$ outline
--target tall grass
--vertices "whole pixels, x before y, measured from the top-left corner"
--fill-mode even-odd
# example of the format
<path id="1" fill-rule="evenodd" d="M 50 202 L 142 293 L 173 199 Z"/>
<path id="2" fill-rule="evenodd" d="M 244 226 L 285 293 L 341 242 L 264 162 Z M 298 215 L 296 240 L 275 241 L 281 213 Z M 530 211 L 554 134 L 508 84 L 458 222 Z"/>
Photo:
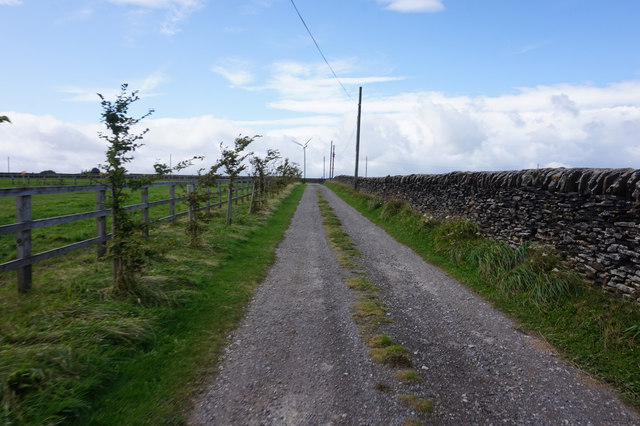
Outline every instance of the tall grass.
<path id="1" fill-rule="evenodd" d="M 208 223 L 201 250 L 189 249 L 183 223 L 165 224 L 151 234 L 148 243 L 156 252 L 139 284 L 140 292 L 128 299 L 113 299 L 105 290 L 111 283 L 110 262 L 95 260 L 94 250 L 80 251 L 41 263 L 31 291 L 25 295 L 17 294 L 12 273 L 0 275 L 0 424 L 184 424 L 183 414 L 188 410 L 190 398 L 214 368 L 228 332 L 241 318 L 245 304 L 272 262 L 275 246 L 280 241 L 304 189 L 299 185 L 289 197 L 256 215 L 246 214 L 248 203 L 237 208 L 236 224 L 226 228 L 223 214 Z"/>
<path id="2" fill-rule="evenodd" d="M 328 183 L 331 189 L 375 223 L 379 225 L 402 243 L 412 248 L 426 260 L 441 267 L 518 321 L 533 333 L 538 333 L 555 346 L 566 358 L 593 375 L 613 385 L 629 403 L 640 409 L 640 304 L 630 301 L 595 288 L 562 265 L 559 256 L 547 247 L 528 243 L 515 247 L 483 237 L 477 225 L 468 221 L 456 220 L 437 221 L 414 212 L 408 213 L 409 207 L 396 200 L 388 201 L 357 192 L 343 185 Z"/>

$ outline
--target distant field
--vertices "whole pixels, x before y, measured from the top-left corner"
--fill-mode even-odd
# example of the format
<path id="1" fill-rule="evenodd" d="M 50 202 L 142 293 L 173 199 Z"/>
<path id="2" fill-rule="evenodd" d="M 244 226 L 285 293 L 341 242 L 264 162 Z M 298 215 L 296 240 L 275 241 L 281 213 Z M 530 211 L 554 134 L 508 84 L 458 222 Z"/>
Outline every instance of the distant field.
<path id="1" fill-rule="evenodd" d="M 63 185 L 84 185 L 104 183 L 104 179 L 98 178 L 79 178 L 75 179 L 73 178 L 52 176 L 44 178 L 39 177 L 37 178 L 25 176 L 24 177 L 8 178 L 0 178 L 0 188 L 23 187 L 48 186 Z"/>

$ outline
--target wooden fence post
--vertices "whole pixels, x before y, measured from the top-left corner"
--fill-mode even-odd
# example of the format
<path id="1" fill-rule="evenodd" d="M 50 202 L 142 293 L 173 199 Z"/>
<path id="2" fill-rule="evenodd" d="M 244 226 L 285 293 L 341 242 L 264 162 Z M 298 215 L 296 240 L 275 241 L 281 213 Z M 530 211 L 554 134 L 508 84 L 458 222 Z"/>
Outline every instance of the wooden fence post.
<path id="1" fill-rule="evenodd" d="M 31 221 L 31 195 L 16 196 L 16 209 L 17 223 L 26 223 Z M 17 259 L 23 259 L 31 256 L 31 229 L 27 229 L 16 233 L 17 253 Z M 27 265 L 17 269 L 18 287 L 18 291 L 21 293 L 25 293 L 31 287 L 32 277 L 32 265 Z"/>
<path id="2" fill-rule="evenodd" d="M 141 218 L 144 225 L 144 234 L 147 238 L 149 235 L 149 231 L 148 227 L 149 223 L 149 210 L 148 187 L 141 187 L 141 202 L 144 206 L 141 211 Z"/>
<path id="3" fill-rule="evenodd" d="M 254 206 L 255 188 L 255 181 L 254 179 L 252 183 L 251 198 L 250 196 L 249 214 L 252 214 Z"/>
<path id="4" fill-rule="evenodd" d="M 171 222 L 175 221 L 175 185 L 173 182 L 169 187 L 169 195 L 170 199 L 169 208 L 169 215 L 171 218 Z"/>
<path id="5" fill-rule="evenodd" d="M 218 183 L 218 204 L 220 208 L 222 205 L 222 188 L 221 190 L 222 184 L 220 183 Z"/>
<path id="6" fill-rule="evenodd" d="M 206 206 L 207 214 L 210 214 L 211 212 L 211 189 L 208 185 L 206 188 L 206 196 L 207 194 L 206 201 Z"/>
<path id="7" fill-rule="evenodd" d="M 228 194 L 227 207 L 226 224 L 227 226 L 231 225 L 232 221 L 232 192 L 233 186 L 230 179 L 227 190 Z"/>
<path id="8" fill-rule="evenodd" d="M 102 239 L 97 246 L 97 254 L 98 258 L 103 257 L 106 253 L 107 223 L 107 216 L 103 216 L 96 218 L 97 232 L 97 236 Z M 96 193 L 96 210 L 99 211 L 105 210 L 106 190 L 97 190 Z"/>
<path id="9" fill-rule="evenodd" d="M 194 221 L 197 213 L 193 208 L 191 203 L 189 203 L 188 214 L 189 221 Z M 195 185 L 191 184 L 192 185 L 188 185 L 188 194 L 190 195 L 195 192 Z"/>

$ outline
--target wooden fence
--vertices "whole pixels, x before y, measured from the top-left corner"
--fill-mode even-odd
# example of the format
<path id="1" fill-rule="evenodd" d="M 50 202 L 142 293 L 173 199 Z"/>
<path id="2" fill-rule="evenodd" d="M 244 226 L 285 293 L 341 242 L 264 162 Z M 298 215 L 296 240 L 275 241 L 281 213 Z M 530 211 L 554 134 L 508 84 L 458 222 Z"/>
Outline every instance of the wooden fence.
<path id="1" fill-rule="evenodd" d="M 106 194 L 110 187 L 106 185 L 82 185 L 78 186 L 59 186 L 8 188 L 0 190 L 0 197 L 16 197 L 16 223 L 0 226 L 0 235 L 16 234 L 16 259 L 0 264 L 0 273 L 17 269 L 18 291 L 25 292 L 30 288 L 32 279 L 32 265 L 39 262 L 73 251 L 97 244 L 98 258 L 106 254 L 106 243 L 111 236 L 107 231 L 107 216 L 111 215 L 111 210 L 105 208 Z M 96 218 L 97 237 L 92 238 L 36 254 L 31 254 L 31 231 L 34 229 L 74 222 Z M 31 209 L 31 196 L 38 195 L 71 193 L 74 192 L 96 192 L 96 209 L 92 211 L 54 217 L 32 220 Z M 127 211 L 141 210 L 142 222 L 149 223 L 149 208 L 168 204 L 168 215 L 151 222 L 153 223 L 175 219 L 182 216 L 196 214 L 189 210 L 176 213 L 176 203 L 187 200 L 187 196 L 175 197 L 175 186 L 186 185 L 188 192 L 194 191 L 194 182 L 183 181 L 181 182 L 158 182 L 141 188 L 141 202 L 138 204 L 126 206 Z M 223 184 L 229 183 L 227 179 L 217 180 L 217 188 L 207 188 L 208 193 L 217 194 L 217 203 L 208 202 L 200 210 L 220 207 L 230 201 L 236 203 L 252 196 L 253 182 L 251 178 L 242 178 L 235 181 L 233 186 L 234 194 L 223 191 Z M 148 191 L 150 187 L 169 187 L 169 198 L 157 201 L 149 202 Z"/>

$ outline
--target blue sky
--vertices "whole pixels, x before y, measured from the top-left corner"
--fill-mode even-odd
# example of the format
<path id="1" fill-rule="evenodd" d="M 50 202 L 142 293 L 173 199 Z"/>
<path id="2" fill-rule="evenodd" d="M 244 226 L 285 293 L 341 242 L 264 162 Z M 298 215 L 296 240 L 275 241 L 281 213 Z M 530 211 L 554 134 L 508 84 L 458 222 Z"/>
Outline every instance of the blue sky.
<path id="1" fill-rule="evenodd" d="M 0 0 L 0 37 L 3 41 L 0 66 L 0 114 L 9 116 L 13 124 L 0 124 L 0 170 L 78 172 L 104 162 L 105 145 L 96 135 L 101 130 L 98 92 L 112 98 L 125 81 L 142 96 L 133 111 L 139 115 L 152 108 L 156 112 L 143 123 L 151 129 L 130 170 L 148 172 L 155 161 L 203 155 L 212 163 L 219 154 L 219 142 L 231 143 L 238 134 L 263 136 L 252 147 L 258 154 L 271 147 L 302 164 L 302 150 L 290 141 L 312 138 L 307 151 L 307 176 L 321 176 L 332 139 L 337 145 L 336 174 L 353 174 L 358 86 L 364 87 L 360 170 L 371 176 L 418 173 L 439 173 L 457 170 L 499 170 L 554 166 L 581 167 L 640 167 L 640 2 L 629 0 L 517 0 L 298 0 L 294 1 L 348 94 L 342 89 L 316 49 L 289 0 Z"/>

